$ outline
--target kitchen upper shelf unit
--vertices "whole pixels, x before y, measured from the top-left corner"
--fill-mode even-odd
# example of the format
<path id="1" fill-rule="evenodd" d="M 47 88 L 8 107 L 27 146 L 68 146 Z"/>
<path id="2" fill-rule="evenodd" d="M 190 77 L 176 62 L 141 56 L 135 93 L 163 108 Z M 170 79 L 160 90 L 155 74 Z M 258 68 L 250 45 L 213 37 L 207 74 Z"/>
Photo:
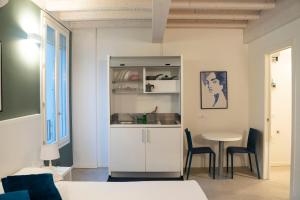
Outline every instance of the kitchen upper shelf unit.
<path id="1" fill-rule="evenodd" d="M 111 83 L 111 89 L 113 93 L 144 94 L 179 94 L 181 89 L 181 56 L 148 56 L 146 57 L 110 57 Z"/>

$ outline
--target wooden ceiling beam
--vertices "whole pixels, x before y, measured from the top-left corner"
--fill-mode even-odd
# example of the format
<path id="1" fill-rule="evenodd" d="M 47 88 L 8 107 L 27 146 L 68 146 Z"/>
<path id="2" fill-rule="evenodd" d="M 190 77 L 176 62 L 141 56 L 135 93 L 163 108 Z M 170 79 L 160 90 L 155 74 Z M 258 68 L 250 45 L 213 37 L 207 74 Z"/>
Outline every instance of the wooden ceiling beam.
<path id="1" fill-rule="evenodd" d="M 55 12 L 58 17 L 63 21 L 70 21 L 68 22 L 77 21 L 93 21 L 100 20 L 98 21 L 109 20 L 151 20 L 152 18 L 152 12 L 150 11 L 71 11 L 69 12 Z"/>
<path id="2" fill-rule="evenodd" d="M 241 1 L 233 0 L 224 1 L 208 0 L 173 0 L 172 2 L 171 9 L 190 9 L 211 10 L 262 10 L 273 9 L 275 6 L 275 1 L 273 0 L 240 0 Z"/>
<path id="3" fill-rule="evenodd" d="M 151 28 L 152 23 L 151 21 L 153 20 L 104 20 L 100 21 L 82 21 L 70 22 L 69 25 L 71 29 L 82 28 Z"/>
<path id="4" fill-rule="evenodd" d="M 176 10 L 178 11 L 171 11 L 169 15 L 169 19 L 217 19 L 223 20 L 221 19 L 232 20 L 254 20 L 259 19 L 260 13 L 257 11 L 205 11 L 201 11 L 197 10 L 192 12 L 188 11 Z"/>
<path id="5" fill-rule="evenodd" d="M 246 28 L 247 24 L 247 21 L 243 20 L 238 21 L 234 20 L 168 20 L 168 23 L 167 28 L 237 28 L 241 29 Z"/>
<path id="6" fill-rule="evenodd" d="M 171 4 L 171 0 L 153 0 L 152 13 L 152 42 L 155 43 L 161 43 L 163 40 L 163 38 L 167 22 L 170 8 Z"/>
<path id="7" fill-rule="evenodd" d="M 245 29 L 247 25 L 243 24 L 233 24 L 227 23 L 229 24 L 169 24 L 168 23 L 167 28 L 172 28 L 176 29 L 181 28 L 210 28 L 214 29 L 215 28 L 220 29 L 218 28 L 229 29 Z"/>
<path id="8" fill-rule="evenodd" d="M 49 11 L 99 11 L 103 10 L 110 11 L 134 10 L 138 10 L 151 11 L 152 7 L 152 1 L 150 0 L 121 0 L 123 1 L 117 0 L 46 0 L 46 9 Z"/>

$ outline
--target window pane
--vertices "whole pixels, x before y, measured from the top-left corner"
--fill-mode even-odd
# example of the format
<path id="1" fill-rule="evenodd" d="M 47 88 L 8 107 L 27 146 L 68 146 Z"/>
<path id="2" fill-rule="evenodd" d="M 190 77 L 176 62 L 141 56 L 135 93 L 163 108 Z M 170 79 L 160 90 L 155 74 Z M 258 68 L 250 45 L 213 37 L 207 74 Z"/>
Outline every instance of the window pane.
<path id="1" fill-rule="evenodd" d="M 67 106 L 68 105 L 67 98 L 67 80 L 68 82 L 67 75 L 67 53 L 66 42 L 66 38 L 64 35 L 60 34 L 59 50 L 60 55 L 59 72 L 59 97 L 60 103 L 59 101 L 60 111 L 59 120 L 60 126 L 59 135 L 60 139 L 62 139 L 68 136 L 67 111 L 68 113 Z"/>
<path id="2" fill-rule="evenodd" d="M 46 109 L 46 129 L 47 135 L 46 137 L 47 141 L 45 141 L 49 144 L 56 142 L 56 108 L 55 87 L 55 35 L 55 30 L 47 25 L 47 32 L 46 53 L 46 60 L 45 87 Z"/>

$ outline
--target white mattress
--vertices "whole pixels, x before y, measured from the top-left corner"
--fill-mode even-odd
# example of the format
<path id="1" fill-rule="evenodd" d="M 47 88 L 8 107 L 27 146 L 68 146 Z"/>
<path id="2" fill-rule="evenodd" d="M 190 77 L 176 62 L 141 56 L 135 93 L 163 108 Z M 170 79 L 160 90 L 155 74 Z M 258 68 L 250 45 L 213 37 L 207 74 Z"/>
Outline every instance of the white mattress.
<path id="1" fill-rule="evenodd" d="M 182 200 L 186 199 L 191 200 L 207 200 L 207 198 L 203 191 L 196 181 L 170 181 L 128 182 L 123 182 L 119 183 L 115 182 L 63 182 L 57 182 L 56 185 L 63 199 L 64 200 L 130 200 Z"/>

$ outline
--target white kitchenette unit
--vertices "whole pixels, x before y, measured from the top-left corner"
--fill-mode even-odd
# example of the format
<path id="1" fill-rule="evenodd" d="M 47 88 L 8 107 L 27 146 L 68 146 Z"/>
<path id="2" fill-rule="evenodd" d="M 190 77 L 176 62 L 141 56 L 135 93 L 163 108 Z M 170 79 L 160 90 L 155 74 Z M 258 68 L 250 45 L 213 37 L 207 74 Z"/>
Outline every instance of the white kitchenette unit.
<path id="1" fill-rule="evenodd" d="M 129 175 L 136 176 L 172 176 L 179 177 L 183 175 L 183 127 L 182 123 L 183 119 L 183 92 L 182 88 L 183 79 L 182 60 L 181 56 L 159 56 L 137 57 L 114 57 L 110 56 L 108 64 L 110 114 L 109 115 L 110 120 L 109 147 L 109 176 L 116 176 Z"/>

